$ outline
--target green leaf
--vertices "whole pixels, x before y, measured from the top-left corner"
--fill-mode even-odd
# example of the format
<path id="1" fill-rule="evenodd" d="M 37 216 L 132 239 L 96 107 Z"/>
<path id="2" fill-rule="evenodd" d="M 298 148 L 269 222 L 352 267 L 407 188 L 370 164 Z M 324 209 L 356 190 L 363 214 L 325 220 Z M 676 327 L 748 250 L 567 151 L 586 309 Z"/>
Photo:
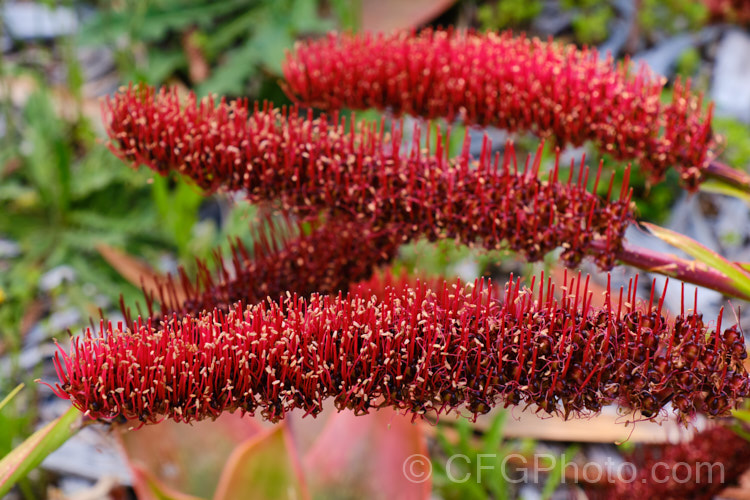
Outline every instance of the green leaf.
<path id="1" fill-rule="evenodd" d="M 750 423 L 750 410 L 743 409 L 740 409 L 732 411 L 732 415 L 739 420 L 744 421 L 742 422 Z"/>
<path id="2" fill-rule="evenodd" d="M 680 249 L 697 260 L 711 267 L 724 274 L 735 288 L 740 291 L 745 295 L 750 295 L 750 275 L 740 266 L 729 261 L 717 253 L 704 246 L 692 239 L 679 233 L 648 223 L 642 223 L 642 225 L 658 238 Z"/>
<path id="3" fill-rule="evenodd" d="M 23 389 L 24 385 L 23 383 L 22 383 L 17 386 L 1 401 L 0 402 L 0 413 L 6 405 Z"/>
<path id="4" fill-rule="evenodd" d="M 574 445 L 567 448 L 563 454 L 560 460 L 555 460 L 553 469 L 550 471 L 542 492 L 542 496 L 543 500 L 549 500 L 559 485 L 563 484 L 562 480 L 566 465 L 568 464 L 570 458 L 578 452 L 580 446 Z"/>
<path id="5" fill-rule="evenodd" d="M 489 489 L 493 492 L 495 499 L 502 500 L 508 498 L 508 486 L 505 478 L 507 477 L 504 471 L 501 473 L 505 456 L 510 452 L 510 448 L 502 447 L 503 435 L 503 430 L 507 415 L 506 411 L 500 411 L 492 420 L 490 427 L 485 433 L 483 439 L 483 453 L 495 457 L 495 464 L 494 468 L 497 472 L 489 477 Z"/>
<path id="6" fill-rule="evenodd" d="M 257 23 L 259 12 L 264 12 L 260 9 L 250 9 L 235 18 L 221 25 L 206 38 L 204 47 L 208 57 L 213 58 L 223 52 L 237 40 L 246 36 Z"/>
<path id="7" fill-rule="evenodd" d="M 180 256 L 187 259 L 190 254 L 187 246 L 191 240 L 193 227 L 198 222 L 198 210 L 205 197 L 196 188 L 183 179 L 177 180 L 171 188 L 168 178 L 156 176 L 152 186 L 152 196 L 162 221 L 177 245 Z"/>
<path id="8" fill-rule="evenodd" d="M 16 386 L 16 388 L 11 391 L 10 392 L 1 402 L 0 400 L 0 411 L 3 411 L 3 409 L 10 401 L 12 399 L 23 389 L 23 384 L 21 383 Z"/>
<path id="9" fill-rule="evenodd" d="M 29 472 L 39 465 L 48 455 L 59 447 L 79 430 L 82 426 L 82 413 L 72 406 L 68 411 L 33 434 L 19 446 L 12 451 L 0 461 L 0 496 L 6 494 L 15 483 L 26 476 Z"/>
<path id="10" fill-rule="evenodd" d="M 228 500 L 248 498 L 248 492 L 252 491 L 252 497 L 259 500 L 282 499 L 299 499 L 310 498 L 304 485 L 298 462 L 291 452 L 284 424 L 279 424 L 266 433 L 240 447 L 230 456 L 213 500 Z"/>
<path id="11" fill-rule="evenodd" d="M 715 180 L 706 180 L 700 187 L 700 191 L 725 195 L 738 198 L 750 204 L 750 193 L 742 190 L 734 186 Z"/>
<path id="12" fill-rule="evenodd" d="M 150 5 L 144 3 L 145 9 L 133 8 L 133 6 L 96 14 L 84 25 L 79 37 L 79 44 L 92 45 L 114 41 L 123 36 L 128 35 L 139 41 L 154 41 L 163 39 L 170 30 L 182 30 L 192 25 L 209 26 L 217 17 L 230 14 L 235 10 L 256 3 L 252 0 L 226 0 L 222 2 L 187 2 L 183 0 L 162 2 L 154 2 Z"/>
<path id="13" fill-rule="evenodd" d="M 142 68 L 143 77 L 146 82 L 153 85 L 160 85 L 171 75 L 179 69 L 187 66 L 187 59 L 183 50 L 178 50 L 169 51 L 163 50 L 150 50 L 148 56 L 148 65 Z"/>
<path id="14" fill-rule="evenodd" d="M 245 84 L 250 77 L 258 72 L 258 64 L 262 55 L 258 51 L 257 47 L 249 40 L 243 45 L 227 52 L 225 59 L 212 73 L 210 77 L 199 85 L 196 91 L 197 95 L 205 95 L 209 93 L 217 94 L 240 95 L 244 93 Z"/>

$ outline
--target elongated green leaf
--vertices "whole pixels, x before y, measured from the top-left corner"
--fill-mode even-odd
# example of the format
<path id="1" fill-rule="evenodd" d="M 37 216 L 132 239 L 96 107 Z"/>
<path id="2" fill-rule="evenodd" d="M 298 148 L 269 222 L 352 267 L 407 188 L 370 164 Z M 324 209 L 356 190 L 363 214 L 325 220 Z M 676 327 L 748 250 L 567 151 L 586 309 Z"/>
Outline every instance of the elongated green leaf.
<path id="1" fill-rule="evenodd" d="M 562 478 L 563 478 L 566 466 L 569 462 L 570 458 L 578 452 L 579 446 L 574 445 L 567 448 L 563 454 L 560 460 L 555 460 L 553 464 L 553 469 L 550 471 L 542 492 L 542 498 L 545 500 L 549 500 L 559 485 L 563 484 Z"/>
<path id="2" fill-rule="evenodd" d="M 499 411 L 492 420 L 490 427 L 486 430 L 482 440 L 482 450 L 483 454 L 494 458 L 494 466 L 495 474 L 490 475 L 488 481 L 488 486 L 497 500 L 505 500 L 509 498 L 509 489 L 506 480 L 507 475 L 503 473 L 499 473 L 502 469 L 504 465 L 505 457 L 511 452 L 512 448 L 508 446 L 503 446 L 503 430 L 508 412 L 503 411 Z"/>
<path id="3" fill-rule="evenodd" d="M 741 199 L 750 205 L 750 193 L 746 192 L 739 188 L 725 183 L 714 180 L 709 180 L 700 185 L 700 191 L 725 195 L 735 197 Z"/>
<path id="4" fill-rule="evenodd" d="M 732 415 L 739 420 L 746 423 L 750 423 L 750 410 L 740 409 L 732 411 Z"/>
<path id="5" fill-rule="evenodd" d="M 679 233 L 648 223 L 642 224 L 654 235 L 664 241 L 682 250 L 697 260 L 711 267 L 724 274 L 737 289 L 746 295 L 750 295 L 750 275 L 740 266 L 729 261 L 717 253 L 704 246 L 692 239 Z"/>
<path id="6" fill-rule="evenodd" d="M 59 447 L 82 427 L 82 413 L 72 406 L 68 411 L 33 434 L 25 441 L 0 461 L 0 497 L 8 492 L 15 483 L 24 477 L 44 460 L 44 458 Z"/>
<path id="7" fill-rule="evenodd" d="M 17 386 L 1 401 L 0 402 L 0 413 L 6 405 L 19 393 L 22 388 L 23 390 L 24 384 L 22 383 Z"/>

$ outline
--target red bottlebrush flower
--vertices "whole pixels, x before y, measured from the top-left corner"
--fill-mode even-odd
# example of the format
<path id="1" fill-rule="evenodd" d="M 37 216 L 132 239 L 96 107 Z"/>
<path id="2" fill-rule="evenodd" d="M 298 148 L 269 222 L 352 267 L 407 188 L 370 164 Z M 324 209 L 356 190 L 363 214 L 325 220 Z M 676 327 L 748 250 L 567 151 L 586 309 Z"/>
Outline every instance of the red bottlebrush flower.
<path id="1" fill-rule="evenodd" d="M 611 58 L 601 60 L 596 51 L 523 36 L 515 37 L 509 32 L 484 34 L 427 30 L 418 34 L 403 32 L 387 35 L 335 35 L 298 45 L 284 64 L 287 92 L 292 98 L 322 109 L 349 108 L 353 109 L 378 108 L 430 118 L 445 117 L 451 120 L 460 115 L 468 124 L 490 125 L 513 131 L 528 131 L 544 137 L 553 137 L 561 144 L 580 145 L 588 141 L 594 141 L 601 150 L 621 160 L 635 161 L 654 182 L 660 180 L 669 166 L 677 166 L 686 187 L 696 189 L 709 162 L 714 140 L 711 129 L 711 106 L 706 114 L 701 109 L 701 98 L 691 94 L 688 85 L 675 84 L 672 101 L 664 105 L 659 100 L 665 82 L 649 76 L 643 68 L 634 74 L 628 64 L 616 67 Z"/>
<path id="2" fill-rule="evenodd" d="M 646 446 L 644 450 L 639 450 L 625 458 L 627 462 L 635 465 L 636 469 L 623 469 L 621 478 L 604 491 L 592 489 L 590 496 L 592 500 L 598 498 L 609 500 L 629 499 L 636 498 L 646 500 L 710 500 L 728 486 L 734 483 L 750 466 L 750 442 L 739 436 L 730 428 L 719 425 L 696 434 L 691 441 L 684 443 Z"/>
<path id="3" fill-rule="evenodd" d="M 336 219 L 315 225 L 307 234 L 302 224 L 290 222 L 274 223 L 268 219 L 268 231 L 263 223 L 252 230 L 254 243 L 250 251 L 239 239 L 231 245 L 231 259 L 224 259 L 219 252 L 215 253 L 215 272 L 210 271 L 207 261 L 197 260 L 198 275 L 194 281 L 182 271 L 178 280 L 170 279 L 161 289 L 158 297 L 146 295 L 149 313 L 154 320 L 154 298 L 160 302 L 160 317 L 176 314 L 180 316 L 218 309 L 227 312 L 238 300 L 250 304 L 261 302 L 267 297 L 277 298 L 286 293 L 307 296 L 315 292 L 325 295 L 348 290 L 351 284 L 370 278 L 377 267 L 392 261 L 400 245 L 388 232 L 374 232 L 365 224 L 347 219 Z M 177 288 L 185 291 L 187 299 L 183 301 L 178 300 Z M 128 325 L 133 325 L 130 312 L 122 308 Z"/>
<path id="4" fill-rule="evenodd" d="M 188 421 L 215 417 L 224 411 L 258 412 L 274 422 L 296 407 L 317 415 L 325 399 L 333 398 L 337 407 L 364 413 L 379 407 L 394 407 L 419 416 L 429 412 L 439 414 L 464 407 L 476 415 L 495 405 L 537 404 L 545 412 L 561 412 L 566 416 L 594 413 L 613 401 L 653 418 L 670 400 L 681 418 L 690 419 L 696 412 L 724 416 L 748 394 L 748 378 L 742 362 L 746 355 L 743 337 L 735 327 L 722 331 L 719 323 L 712 332 L 696 314 L 676 317 L 674 323 L 664 320 L 658 307 L 634 308 L 634 292 L 618 302 L 618 308 L 592 309 L 587 285 L 575 280 L 563 287 L 563 299 L 555 300 L 554 285 L 541 278 L 538 294 L 520 287 L 520 280 L 508 283 L 503 303 L 494 300 L 481 282 L 470 289 L 446 286 L 436 294 L 422 286 L 391 291 L 384 300 L 313 295 L 307 300 L 291 295 L 245 308 L 240 302 L 229 312 L 214 311 L 193 317 L 173 317 L 159 329 L 139 322 L 133 332 L 109 327 L 75 338 L 69 353 L 61 349 L 54 360 L 60 380 L 53 390 L 93 418 L 125 417 L 153 423 L 165 418 Z"/>
<path id="5" fill-rule="evenodd" d="M 750 23 L 750 3 L 746 0 L 703 0 L 704 5 L 706 6 L 712 19 L 722 21 L 730 21 L 745 24 Z"/>
<path id="6" fill-rule="evenodd" d="M 392 142 L 371 127 L 359 133 L 345 133 L 343 122 L 331 124 L 324 118 L 316 120 L 267 108 L 262 112 L 250 112 L 245 101 L 215 104 L 208 100 L 198 103 L 193 95 L 182 109 L 175 93 L 144 88 L 126 90 L 107 103 L 106 121 L 113 151 L 124 160 L 145 164 L 162 175 L 173 169 L 188 176 L 203 188 L 244 190 L 252 202 L 278 200 L 286 211 L 317 217 L 322 210 L 335 217 L 352 217 L 371 226 L 373 231 L 388 231 L 401 242 L 424 236 L 431 240 L 449 238 L 490 249 L 500 248 L 502 243 L 514 251 L 522 252 L 528 260 L 537 260 L 556 247 L 564 247 L 563 260 L 572 266 L 587 254 L 594 255 L 602 269 L 610 268 L 621 245 L 623 232 L 633 219 L 626 182 L 618 200 L 603 200 L 586 190 L 587 169 L 572 170 L 567 182 L 559 180 L 557 165 L 547 181 L 539 180 L 540 155 L 519 170 L 512 144 L 508 145 L 503 159 L 492 157 L 487 140 L 480 157 L 473 165 L 466 147 L 460 158 L 448 160 L 439 141 L 435 157 L 423 154 L 417 141 L 408 155 L 403 153 L 398 129 Z"/>

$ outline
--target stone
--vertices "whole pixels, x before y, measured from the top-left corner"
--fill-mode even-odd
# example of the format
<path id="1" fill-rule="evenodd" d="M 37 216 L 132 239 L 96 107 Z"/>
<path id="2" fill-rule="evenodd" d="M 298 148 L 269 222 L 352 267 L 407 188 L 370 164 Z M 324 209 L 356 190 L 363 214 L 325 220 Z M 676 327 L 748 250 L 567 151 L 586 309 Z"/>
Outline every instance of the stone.
<path id="1" fill-rule="evenodd" d="M 62 265 L 52 269 L 41 276 L 39 283 L 40 290 L 47 291 L 57 288 L 66 281 L 70 282 L 75 280 L 76 276 L 75 270 L 71 267 L 66 265 Z"/>
<path id="2" fill-rule="evenodd" d="M 662 76 L 671 76 L 674 71 L 675 65 L 682 54 L 689 49 L 707 44 L 716 39 L 720 33 L 720 28 L 717 26 L 709 26 L 694 34 L 690 34 L 686 33 L 673 36 L 663 41 L 651 49 L 641 52 L 633 57 L 633 63 L 638 64 L 645 63 L 655 75 Z"/>
<path id="3" fill-rule="evenodd" d="M 73 34 L 77 31 L 79 24 L 76 13 L 72 8 L 60 6 L 53 8 L 39 3 L 29 2 L 7 2 L 2 7 L 2 17 L 5 30 L 12 39 L 25 41 L 37 39 L 48 39 Z"/>
<path id="4" fill-rule="evenodd" d="M 734 29 L 728 31 L 720 43 L 716 59 L 711 90 L 711 95 L 717 106 L 717 111 L 730 115 L 746 123 L 750 123 L 750 86 L 748 82 L 750 78 L 750 35 L 742 31 Z"/>

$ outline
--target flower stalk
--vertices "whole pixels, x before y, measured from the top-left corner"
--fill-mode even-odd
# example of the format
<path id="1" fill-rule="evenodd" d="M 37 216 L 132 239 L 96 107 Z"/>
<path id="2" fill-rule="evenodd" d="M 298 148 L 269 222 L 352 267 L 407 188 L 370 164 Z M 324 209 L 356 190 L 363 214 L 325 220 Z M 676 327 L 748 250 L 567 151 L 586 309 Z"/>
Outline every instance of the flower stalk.
<path id="1" fill-rule="evenodd" d="M 750 192 L 750 176 L 747 172 L 735 169 L 717 160 L 713 160 L 706 165 L 705 176 L 708 179 L 713 179 L 737 188 L 745 192 Z"/>
<path id="2" fill-rule="evenodd" d="M 656 273 L 717 291 L 725 295 L 750 301 L 750 293 L 736 286 L 732 279 L 724 274 L 700 261 L 681 258 L 676 255 L 658 252 L 647 248 L 634 246 L 625 242 L 616 254 L 617 261 L 622 264 L 631 266 L 644 271 Z"/>

